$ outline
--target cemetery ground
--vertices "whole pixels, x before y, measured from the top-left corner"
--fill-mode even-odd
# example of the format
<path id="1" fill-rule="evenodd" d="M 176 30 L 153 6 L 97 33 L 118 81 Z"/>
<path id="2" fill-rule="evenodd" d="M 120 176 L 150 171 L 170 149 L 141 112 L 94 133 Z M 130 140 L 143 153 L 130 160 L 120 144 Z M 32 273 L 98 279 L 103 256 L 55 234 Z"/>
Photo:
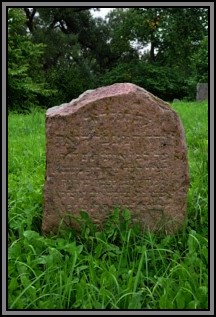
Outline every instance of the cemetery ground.
<path id="1" fill-rule="evenodd" d="M 171 105 L 179 115 L 183 124 L 187 141 L 190 172 L 190 185 L 188 195 L 187 217 L 182 230 L 173 235 L 159 234 L 147 232 L 143 232 L 137 227 L 130 226 L 130 211 L 124 210 L 121 214 L 118 209 L 114 210 L 104 229 L 100 230 L 93 225 L 84 211 L 81 215 L 82 231 L 79 235 L 71 229 L 66 231 L 59 230 L 58 234 L 53 237 L 41 235 L 42 200 L 45 172 L 45 111 L 39 110 L 33 110 L 31 114 L 22 115 L 10 113 L 8 119 L 8 309 L 146 309 L 208 309 L 208 127 L 207 102 L 202 102 L 177 102 Z"/>

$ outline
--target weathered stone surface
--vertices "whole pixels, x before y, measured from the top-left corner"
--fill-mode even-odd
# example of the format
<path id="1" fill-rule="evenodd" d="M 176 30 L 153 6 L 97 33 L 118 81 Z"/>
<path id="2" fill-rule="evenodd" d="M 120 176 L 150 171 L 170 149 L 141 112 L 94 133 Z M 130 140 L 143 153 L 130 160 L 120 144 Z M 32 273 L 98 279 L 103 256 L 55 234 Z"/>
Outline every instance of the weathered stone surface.
<path id="1" fill-rule="evenodd" d="M 154 96 L 145 90 L 133 84 L 121 83 L 88 91 L 69 103 L 48 109 L 46 116 L 46 157 L 47 161 L 44 194 L 44 210 L 42 228 L 43 232 L 47 233 L 55 230 L 66 213 L 77 217 L 81 210 L 88 212 L 94 223 L 102 225 L 114 207 L 127 208 L 132 211 L 132 219 L 153 230 L 162 225 L 170 233 L 181 225 L 186 211 L 186 198 L 189 181 L 188 173 L 187 150 L 183 130 L 178 116 L 168 104 Z M 66 225 L 75 226 L 75 222 L 65 215 L 64 220 Z"/>
<path id="2" fill-rule="evenodd" d="M 208 99 L 208 83 L 201 83 L 197 84 L 197 91 L 196 100 L 199 101 L 205 100 Z"/>

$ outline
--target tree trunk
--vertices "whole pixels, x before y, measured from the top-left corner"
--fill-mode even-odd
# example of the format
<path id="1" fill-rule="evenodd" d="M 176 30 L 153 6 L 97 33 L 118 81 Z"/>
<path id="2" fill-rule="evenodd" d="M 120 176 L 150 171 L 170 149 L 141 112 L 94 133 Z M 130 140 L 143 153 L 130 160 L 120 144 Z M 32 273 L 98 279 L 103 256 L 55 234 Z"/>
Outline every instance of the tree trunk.
<path id="1" fill-rule="evenodd" d="M 149 62 L 153 63 L 155 60 L 155 56 L 154 52 L 155 46 L 154 41 L 152 40 L 150 45 L 150 49 Z"/>

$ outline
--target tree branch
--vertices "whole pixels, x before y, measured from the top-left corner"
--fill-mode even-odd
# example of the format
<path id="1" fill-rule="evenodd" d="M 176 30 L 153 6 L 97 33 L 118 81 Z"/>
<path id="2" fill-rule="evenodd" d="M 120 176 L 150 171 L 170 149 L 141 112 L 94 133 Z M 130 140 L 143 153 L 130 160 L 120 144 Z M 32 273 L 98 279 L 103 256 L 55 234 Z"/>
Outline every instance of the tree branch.
<path id="1" fill-rule="evenodd" d="M 26 23 L 31 33 L 35 30 L 34 29 L 33 20 L 37 10 L 35 9 L 37 8 L 31 8 L 33 9 L 31 13 L 30 8 L 24 8 L 24 10 L 26 14 L 26 16 L 28 20 Z"/>

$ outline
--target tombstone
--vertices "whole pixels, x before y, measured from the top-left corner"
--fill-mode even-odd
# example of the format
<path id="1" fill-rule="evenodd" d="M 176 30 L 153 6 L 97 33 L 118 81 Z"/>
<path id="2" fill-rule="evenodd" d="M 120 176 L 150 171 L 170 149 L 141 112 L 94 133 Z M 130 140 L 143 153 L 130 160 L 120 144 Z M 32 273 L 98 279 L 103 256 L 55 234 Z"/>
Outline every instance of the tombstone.
<path id="1" fill-rule="evenodd" d="M 101 227 L 115 207 L 126 208 L 131 211 L 132 223 L 139 223 L 144 229 L 157 230 L 162 228 L 168 232 L 174 232 L 180 228 L 185 215 L 186 207 L 186 198 L 189 182 L 188 171 L 187 150 L 182 126 L 177 114 L 169 105 L 142 88 L 130 83 L 119 83 L 85 92 L 79 98 L 60 106 L 48 109 L 46 115 L 46 176 L 44 190 L 44 208 L 42 226 L 42 232 L 47 233 L 55 232 L 60 223 L 76 228 L 77 224 L 74 218 L 80 215 L 81 210 L 87 212 L 94 223 Z"/>
<path id="2" fill-rule="evenodd" d="M 173 101 L 173 103 L 178 102 L 180 102 L 180 100 L 176 98 L 174 98 Z"/>
<path id="3" fill-rule="evenodd" d="M 208 98 L 208 83 L 198 83 L 197 85 L 197 89 L 196 100 L 199 101 L 207 100 Z"/>

